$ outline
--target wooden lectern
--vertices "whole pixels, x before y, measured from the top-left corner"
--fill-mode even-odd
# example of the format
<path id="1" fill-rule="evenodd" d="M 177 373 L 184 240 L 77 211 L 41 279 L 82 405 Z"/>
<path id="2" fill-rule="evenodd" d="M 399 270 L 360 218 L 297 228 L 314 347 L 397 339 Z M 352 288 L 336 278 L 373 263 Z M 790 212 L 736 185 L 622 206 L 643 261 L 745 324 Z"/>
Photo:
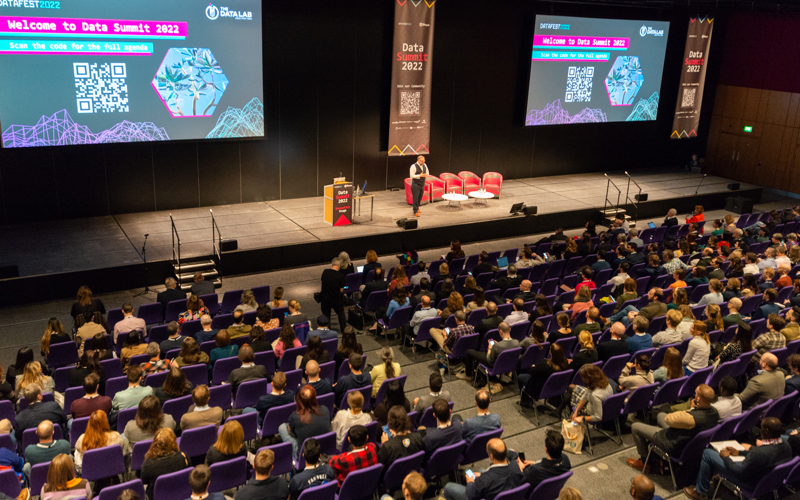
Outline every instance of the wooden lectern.
<path id="1" fill-rule="evenodd" d="M 324 221 L 334 226 L 338 226 L 351 225 L 353 218 L 353 184 L 345 181 L 343 178 L 336 178 L 334 184 L 324 186 Z"/>

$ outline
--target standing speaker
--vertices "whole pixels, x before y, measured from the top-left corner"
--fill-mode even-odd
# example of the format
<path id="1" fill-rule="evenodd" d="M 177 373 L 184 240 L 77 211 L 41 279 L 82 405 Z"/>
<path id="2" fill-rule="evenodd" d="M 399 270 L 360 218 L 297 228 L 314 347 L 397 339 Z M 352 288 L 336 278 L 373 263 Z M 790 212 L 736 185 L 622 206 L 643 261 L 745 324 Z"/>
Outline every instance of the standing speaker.
<path id="1" fill-rule="evenodd" d="M 418 219 L 413 219 L 405 218 L 403 219 L 399 219 L 396 223 L 399 227 L 405 230 L 414 229 L 418 228 Z"/>

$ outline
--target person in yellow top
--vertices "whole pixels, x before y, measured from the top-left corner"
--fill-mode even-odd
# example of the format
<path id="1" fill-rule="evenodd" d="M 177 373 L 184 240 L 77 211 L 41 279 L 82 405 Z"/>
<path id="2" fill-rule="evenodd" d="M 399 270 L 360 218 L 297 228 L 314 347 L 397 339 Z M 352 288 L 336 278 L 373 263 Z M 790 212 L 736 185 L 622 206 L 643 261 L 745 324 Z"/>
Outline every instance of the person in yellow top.
<path id="1" fill-rule="evenodd" d="M 786 319 L 787 323 L 784 329 L 781 330 L 781 334 L 785 337 L 787 342 L 788 342 L 800 339 L 800 324 L 798 324 L 798 320 L 800 320 L 800 307 L 794 307 L 786 312 Z"/>
<path id="2" fill-rule="evenodd" d="M 373 387 L 372 396 L 376 396 L 384 380 L 400 376 L 401 368 L 400 364 L 393 361 L 394 355 L 392 347 L 383 347 L 380 354 L 383 364 L 374 366 L 370 373 Z"/>

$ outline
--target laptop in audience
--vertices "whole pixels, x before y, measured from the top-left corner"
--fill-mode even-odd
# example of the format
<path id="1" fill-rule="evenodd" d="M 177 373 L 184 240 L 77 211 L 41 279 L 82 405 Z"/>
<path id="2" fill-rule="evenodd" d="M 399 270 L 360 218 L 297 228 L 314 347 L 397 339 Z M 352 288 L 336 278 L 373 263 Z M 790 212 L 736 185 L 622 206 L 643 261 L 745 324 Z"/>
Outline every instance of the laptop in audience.
<path id="1" fill-rule="evenodd" d="M 498 260 L 498 268 L 501 269 L 506 269 L 509 265 L 507 257 L 500 257 Z"/>
<path id="2" fill-rule="evenodd" d="M 648 225 L 649 228 L 651 228 L 655 229 L 656 227 L 656 226 L 653 222 L 649 222 Z"/>
<path id="3" fill-rule="evenodd" d="M 357 268 L 357 272 L 359 273 L 363 273 L 364 267 L 366 266 L 358 266 Z"/>

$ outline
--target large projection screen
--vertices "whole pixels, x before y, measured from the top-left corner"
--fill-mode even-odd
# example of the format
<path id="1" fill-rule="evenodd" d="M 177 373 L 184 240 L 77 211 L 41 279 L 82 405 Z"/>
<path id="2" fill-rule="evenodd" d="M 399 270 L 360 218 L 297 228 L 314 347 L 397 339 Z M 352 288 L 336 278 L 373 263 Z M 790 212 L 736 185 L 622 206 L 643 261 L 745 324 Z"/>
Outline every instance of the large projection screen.
<path id="1" fill-rule="evenodd" d="M 629 121 L 647 121 L 656 120 L 669 26 L 668 22 L 605 19 L 540 15 L 536 17 L 531 54 L 531 68 L 526 113 L 526 126 Z"/>
<path id="2" fill-rule="evenodd" d="M 4 148 L 153 141 L 264 137 L 261 4 L 259 0 L 224 0 L 223 5 L 200 0 L 59 0 L 0 0 L 0 129 Z"/>

